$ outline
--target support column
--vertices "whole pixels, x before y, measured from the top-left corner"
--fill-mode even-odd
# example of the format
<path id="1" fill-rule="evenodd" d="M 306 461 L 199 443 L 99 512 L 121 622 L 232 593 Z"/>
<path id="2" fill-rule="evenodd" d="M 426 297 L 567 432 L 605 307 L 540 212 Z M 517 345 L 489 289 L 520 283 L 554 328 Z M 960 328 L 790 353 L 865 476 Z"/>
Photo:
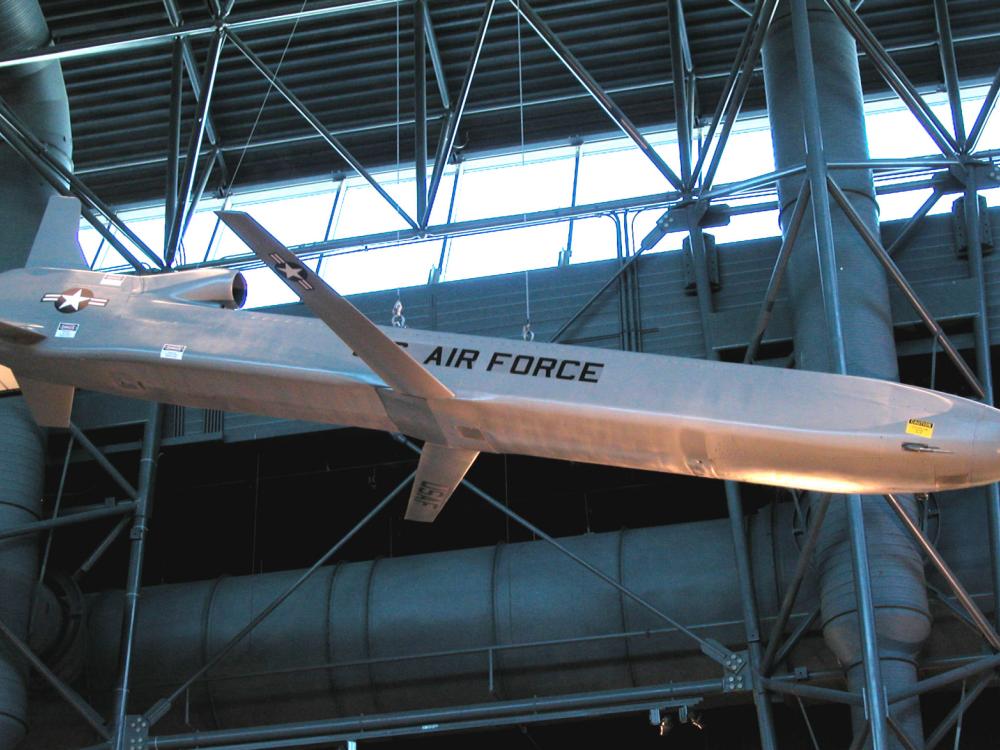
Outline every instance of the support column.
<path id="1" fill-rule="evenodd" d="M 133 648 L 137 623 L 138 603 L 143 568 L 145 539 L 148 529 L 147 524 L 151 511 L 162 424 L 162 408 L 157 402 L 150 405 L 144 432 L 140 461 L 137 497 L 131 534 L 131 548 L 123 611 L 119 667 L 119 677 L 114 697 L 114 712 L 111 723 L 114 729 L 112 750 L 125 750 L 124 734 L 133 657 Z"/>
<path id="2" fill-rule="evenodd" d="M 788 265 L 787 276 L 795 334 L 796 367 L 805 369 L 855 374 L 892 380 L 898 379 L 888 288 L 884 273 L 840 210 L 830 210 L 824 174 L 827 162 L 863 161 L 869 159 L 856 46 L 851 36 L 821 0 L 801 0 L 781 5 L 764 46 L 765 82 L 777 170 L 809 163 L 809 175 L 783 179 L 779 184 L 782 228 L 787 232 L 803 180 L 814 178 L 814 221 L 804 222 Z M 846 672 L 850 690 L 869 694 L 880 679 L 890 693 L 916 681 L 916 656 L 929 633 L 930 624 L 921 557 L 879 497 L 847 500 L 838 497 L 832 504 L 819 539 L 817 557 L 824 637 Z M 878 213 L 871 173 L 867 170 L 839 171 L 836 178 L 867 225 L 878 233 Z M 809 57 L 801 57 L 807 85 L 797 86 L 796 42 L 803 44 L 803 33 L 794 33 L 792 13 L 796 6 L 808 17 L 807 37 L 811 38 L 813 77 L 808 81 Z M 918 701 L 895 705 L 892 714 L 915 747 L 924 747 Z M 866 586 L 856 587 L 854 569 L 859 567 L 859 583 L 865 583 L 865 557 L 870 576 L 874 623 L 859 623 L 858 612 L 867 609 Z M 866 646 L 877 645 L 880 669 L 866 672 L 863 657 Z M 876 746 L 898 746 L 878 730 L 874 732 Z M 866 715 L 859 709 L 854 711 L 855 730 L 859 732 Z M 915 503 L 910 496 L 905 501 L 907 512 L 915 514 Z M 820 96 L 805 96 L 811 87 Z"/>

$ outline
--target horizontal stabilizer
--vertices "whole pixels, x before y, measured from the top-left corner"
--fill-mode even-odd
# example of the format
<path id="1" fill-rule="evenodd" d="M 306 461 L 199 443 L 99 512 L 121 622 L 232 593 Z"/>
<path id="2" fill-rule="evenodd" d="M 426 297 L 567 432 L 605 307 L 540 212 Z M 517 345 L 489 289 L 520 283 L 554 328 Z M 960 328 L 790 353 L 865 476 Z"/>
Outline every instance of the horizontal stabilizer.
<path id="1" fill-rule="evenodd" d="M 425 442 L 419 462 L 405 517 L 407 521 L 430 522 L 434 521 L 479 454 L 479 451 L 449 447 Z"/>
<path id="2" fill-rule="evenodd" d="M 13 373 L 9 368 L 0 365 L 0 395 L 13 391 L 18 391 L 20 387 Z"/>
<path id="3" fill-rule="evenodd" d="M 19 323 L 0 321 L 0 338 L 11 343 L 25 345 L 30 345 L 38 343 L 46 338 L 46 335 L 39 331 Z"/>
<path id="4" fill-rule="evenodd" d="M 25 266 L 31 268 L 43 267 L 82 270 L 90 270 L 78 240 L 81 211 L 80 201 L 75 198 L 56 195 L 50 198 Z"/>
<path id="5" fill-rule="evenodd" d="M 455 395 L 426 369 L 395 343 L 348 301 L 340 295 L 308 268 L 290 251 L 246 213 L 233 211 L 218 211 L 219 217 L 267 266 L 272 269 L 315 315 L 319 318 L 342 340 L 388 385 L 400 393 L 421 398 L 451 398 Z"/>
<path id="6" fill-rule="evenodd" d="M 36 423 L 43 427 L 65 428 L 69 427 L 74 398 L 75 388 L 67 385 L 55 384 L 19 377 L 18 381 L 23 396 Z"/>

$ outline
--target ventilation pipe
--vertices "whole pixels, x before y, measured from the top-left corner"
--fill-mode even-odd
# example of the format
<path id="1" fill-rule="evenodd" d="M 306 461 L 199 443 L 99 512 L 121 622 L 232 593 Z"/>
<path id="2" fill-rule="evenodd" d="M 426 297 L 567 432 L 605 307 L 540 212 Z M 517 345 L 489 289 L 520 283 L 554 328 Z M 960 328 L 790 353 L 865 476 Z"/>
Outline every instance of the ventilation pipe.
<path id="1" fill-rule="evenodd" d="M 20 525 L 39 518 L 43 480 L 44 458 L 43 438 L 19 398 L 0 399 L 0 529 Z M 60 66 L 56 61 L 0 70 L 0 95 L 53 153 L 70 166 L 71 136 L 68 103 Z M 4 229 L 0 255 L 0 272 L 23 266 L 52 190 L 5 142 L 0 144 L 0 225 Z M 0 541 L 0 619 L 20 638 L 26 635 L 30 608 L 37 575 L 37 540 L 28 536 Z M 0 750 L 11 750 L 21 742 L 27 727 L 27 676 L 25 666 L 5 643 L 0 643 Z M 37 0 L 0 0 L 0 48 L 10 53 L 44 46 L 49 40 L 49 32 Z"/>
<path id="2" fill-rule="evenodd" d="M 157 733 L 183 732 L 448 707 L 540 696 L 715 680 L 721 685 L 722 669 L 699 652 L 692 642 L 542 541 L 344 564 L 323 568 L 232 651 L 205 680 L 197 681 L 156 729 Z M 740 649 L 745 640 L 729 520 L 717 520 L 564 539 L 560 542 L 699 634 Z M 284 572 L 144 588 L 136 635 L 132 697 L 144 709 L 170 693 L 303 572 Z M 790 503 L 756 512 L 748 521 L 748 539 L 764 630 L 772 622 L 798 557 Z M 981 493 L 954 493 L 939 510 L 938 547 L 983 606 L 990 595 L 989 547 Z M 87 625 L 77 645 L 86 662 L 53 666 L 62 674 L 76 673 L 93 701 L 108 700 L 117 677 L 122 599 L 121 592 L 105 592 L 86 598 Z M 30 750 L 77 745 L 86 728 L 56 696 L 33 702 Z M 946 660 L 976 652 L 978 640 L 946 610 L 931 642 L 936 657 Z M 836 673 L 837 663 L 819 635 L 810 633 L 795 647 L 791 666 L 805 668 L 810 675 Z M 818 601 L 814 584 L 806 580 L 792 626 Z M 725 698 L 750 701 L 745 691 Z"/>
<path id="3" fill-rule="evenodd" d="M 534 696 L 631 688 L 685 680 L 722 679 L 723 669 L 699 652 L 696 644 L 543 541 L 414 556 L 324 567 L 244 640 L 215 670 L 191 688 L 183 710 L 174 711 L 173 729 L 183 729 L 178 716 L 198 728 L 228 727 L 463 705 Z M 698 633 L 730 644 L 742 644 L 744 634 L 729 521 L 720 520 L 561 539 L 565 546 Z M 135 644 L 133 694 L 138 705 L 152 705 L 197 669 L 301 574 L 301 570 L 144 588 Z M 748 532 L 762 612 L 773 615 L 797 558 L 790 503 L 757 514 Z M 118 591 L 87 598 L 86 682 L 95 698 L 109 695 L 117 667 L 122 598 Z M 820 642 L 821 659 L 801 662 L 821 671 L 836 667 Z M 809 584 L 803 590 L 803 609 L 816 597 Z M 420 654 L 439 654 L 428 658 L 395 660 Z M 594 638 L 629 632 L 635 637 Z M 530 648 L 504 648 L 525 643 L 541 644 Z M 170 731 L 170 720 L 156 729 Z"/>
<path id="4" fill-rule="evenodd" d="M 918 550 L 880 498 L 863 499 L 881 665 L 885 686 L 889 692 L 910 686 L 916 679 L 916 658 L 931 629 L 922 563 Z M 883 270 L 840 211 L 833 208 L 833 222 L 846 357 L 849 374 L 892 380 L 898 378 L 888 286 Z M 853 38 L 821 0 L 809 0 L 808 7 L 824 145 L 827 162 L 857 162 L 869 159 L 857 50 Z M 845 502 L 837 499 L 832 505 L 816 552 L 824 638 L 847 673 L 850 690 L 861 691 L 865 686 Z M 766 93 L 777 170 L 804 164 L 806 159 L 790 3 L 782 3 L 770 30 L 763 51 Z M 786 271 L 793 320 L 796 361 L 798 368 L 822 371 L 833 370 L 812 221 L 805 221 Z M 832 174 L 871 230 L 878 236 L 878 209 L 870 170 L 837 171 Z M 923 746 L 919 702 L 915 698 L 908 705 L 893 707 L 893 714 L 917 749 Z M 804 176 L 796 176 L 778 182 L 782 228 L 787 229 Z M 915 517 L 915 502 L 906 497 L 907 510 Z M 855 727 L 864 718 L 855 714 Z"/>

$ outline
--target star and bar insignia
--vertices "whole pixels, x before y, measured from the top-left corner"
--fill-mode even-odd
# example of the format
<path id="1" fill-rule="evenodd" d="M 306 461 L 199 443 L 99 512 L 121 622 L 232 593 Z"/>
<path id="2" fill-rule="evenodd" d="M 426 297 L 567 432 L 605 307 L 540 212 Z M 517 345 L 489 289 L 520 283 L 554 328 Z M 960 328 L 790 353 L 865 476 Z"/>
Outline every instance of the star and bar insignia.
<path id="1" fill-rule="evenodd" d="M 104 307 L 108 305 L 109 299 L 96 297 L 90 289 L 77 287 L 68 289 L 60 293 L 52 293 L 44 295 L 40 301 L 45 302 L 53 302 L 57 311 L 64 314 L 75 313 L 91 305 L 98 307 Z"/>
<path id="2" fill-rule="evenodd" d="M 276 270 L 284 275 L 286 279 L 297 284 L 304 290 L 309 291 L 314 289 L 313 285 L 307 281 L 309 273 L 301 264 L 286 262 L 278 253 L 273 253 L 269 256 L 274 262 L 274 266 Z"/>

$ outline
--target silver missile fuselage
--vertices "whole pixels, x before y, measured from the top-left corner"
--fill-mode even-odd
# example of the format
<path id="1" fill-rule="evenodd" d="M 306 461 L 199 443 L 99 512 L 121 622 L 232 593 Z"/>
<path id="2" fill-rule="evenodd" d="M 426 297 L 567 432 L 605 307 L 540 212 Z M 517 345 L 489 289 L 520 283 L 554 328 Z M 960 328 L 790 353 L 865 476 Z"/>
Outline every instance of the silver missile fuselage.
<path id="1" fill-rule="evenodd" d="M 45 336 L 31 344 L 0 337 L 0 361 L 21 378 L 168 403 L 404 433 L 435 444 L 476 451 L 527 455 L 830 492 L 930 492 L 984 484 L 1000 480 L 1000 410 L 967 399 L 881 380 L 665 356 L 389 327 L 381 330 L 453 393 L 455 398 L 416 398 L 395 393 L 319 319 L 225 309 L 173 293 L 171 284 L 184 284 L 186 274 L 228 274 L 224 271 L 184 272 L 167 276 L 114 276 L 85 271 L 32 268 L 0 274 L 0 319 Z M 61 307 L 60 296 L 87 291 Z"/>

